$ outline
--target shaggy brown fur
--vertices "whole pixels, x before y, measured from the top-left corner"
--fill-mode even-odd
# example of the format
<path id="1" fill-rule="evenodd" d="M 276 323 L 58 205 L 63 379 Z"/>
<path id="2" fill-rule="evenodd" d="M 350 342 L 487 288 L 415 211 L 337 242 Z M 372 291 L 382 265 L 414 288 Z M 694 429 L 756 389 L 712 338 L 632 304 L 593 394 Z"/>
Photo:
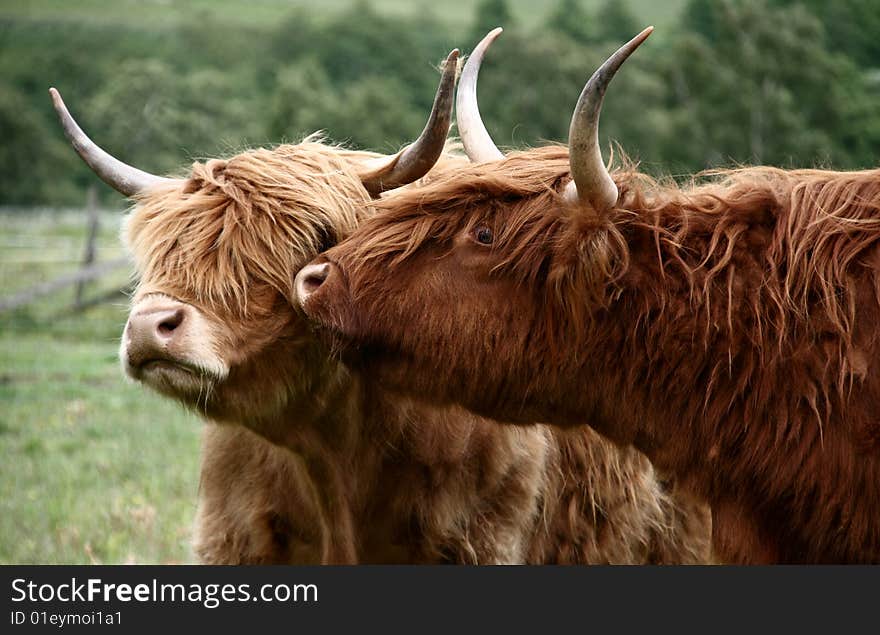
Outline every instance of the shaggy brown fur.
<path id="1" fill-rule="evenodd" d="M 558 146 L 512 154 L 503 161 L 440 169 L 431 184 L 396 193 L 378 204 L 381 212 L 319 260 L 333 262 L 329 279 L 309 298 L 305 311 L 325 325 L 333 341 L 362 345 L 346 352 L 349 360 L 399 390 L 439 403 L 458 402 L 485 416 L 521 423 L 547 421 L 568 426 L 586 422 L 621 445 L 633 444 L 663 470 L 712 503 L 716 550 L 722 559 L 740 562 L 880 562 L 880 314 L 880 170 L 849 173 L 753 168 L 714 173 L 686 188 L 656 183 L 629 167 L 614 174 L 620 193 L 617 209 L 602 217 L 567 207 L 558 194 L 568 177 L 568 151 Z M 479 244 L 488 230 L 495 236 L 491 245 Z"/>
<path id="2" fill-rule="evenodd" d="M 370 376 L 348 370 L 330 356 L 290 301 L 293 272 L 354 229 L 371 200 L 358 179 L 357 168 L 364 156 L 312 141 L 195 165 L 187 182 L 144 194 L 131 214 L 124 233 L 141 277 L 132 312 L 148 303 L 184 303 L 205 327 L 184 368 L 162 366 L 138 377 L 220 425 L 206 426 L 195 548 L 201 560 L 213 563 L 311 563 L 406 562 L 498 563 L 533 562 L 704 562 L 708 558 L 709 520 L 705 508 L 677 494 L 657 478 L 650 463 L 636 451 L 620 451 L 587 430 L 568 435 L 545 427 L 511 428 L 495 425 L 456 407 L 428 407 L 390 393 Z"/>

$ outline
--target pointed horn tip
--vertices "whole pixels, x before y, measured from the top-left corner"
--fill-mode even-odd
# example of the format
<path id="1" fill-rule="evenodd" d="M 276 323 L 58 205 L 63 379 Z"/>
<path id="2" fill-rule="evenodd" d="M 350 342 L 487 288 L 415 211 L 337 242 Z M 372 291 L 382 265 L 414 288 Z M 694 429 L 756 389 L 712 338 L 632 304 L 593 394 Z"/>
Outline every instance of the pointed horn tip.
<path id="1" fill-rule="evenodd" d="M 456 79 L 459 73 L 459 68 L 460 50 L 457 47 L 448 54 L 446 58 L 439 66 L 439 70 L 444 77 L 451 72 Z"/>
<path id="2" fill-rule="evenodd" d="M 50 97 L 55 105 L 56 109 L 60 106 L 65 105 L 59 91 L 54 87 L 50 87 L 48 90 Z"/>
<path id="3" fill-rule="evenodd" d="M 487 45 L 492 43 L 498 37 L 503 33 L 503 27 L 497 27 L 489 32 L 483 39 L 483 40 Z"/>
<path id="4" fill-rule="evenodd" d="M 503 28 L 497 27 L 491 31 L 478 42 L 468 58 L 475 57 L 480 60 L 491 45 L 503 32 Z"/>
<path id="5" fill-rule="evenodd" d="M 474 52 L 480 49 L 487 49 L 494 41 L 497 37 L 501 35 L 503 31 L 503 27 L 497 27 L 492 30 L 483 37 L 474 48 Z"/>
<path id="6" fill-rule="evenodd" d="M 655 26 L 648 26 L 636 36 L 635 40 L 639 41 L 640 43 L 649 37 L 653 33 Z"/>

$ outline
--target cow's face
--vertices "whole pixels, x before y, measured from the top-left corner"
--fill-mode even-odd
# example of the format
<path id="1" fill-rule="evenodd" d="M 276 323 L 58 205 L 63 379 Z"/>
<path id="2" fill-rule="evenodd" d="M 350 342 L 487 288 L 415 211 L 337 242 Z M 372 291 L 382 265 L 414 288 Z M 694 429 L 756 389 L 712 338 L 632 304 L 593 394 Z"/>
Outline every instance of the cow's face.
<path id="1" fill-rule="evenodd" d="M 309 379 L 329 371 L 300 312 L 293 306 L 290 274 L 353 230 L 371 200 L 354 171 L 358 157 L 314 142 L 249 152 L 226 160 L 196 164 L 189 179 L 154 188 L 143 195 L 125 223 L 124 239 L 135 260 L 139 280 L 119 352 L 127 375 L 216 419 L 271 419 L 301 392 L 308 392 Z"/>
<path id="2" fill-rule="evenodd" d="M 250 294 L 247 311 L 233 313 L 204 304 L 186 295 L 185 290 L 153 291 L 149 279 L 143 279 L 141 288 L 133 299 L 131 310 L 121 340 L 120 357 L 124 371 L 132 378 L 215 419 L 238 421 L 245 419 L 271 419 L 277 416 L 295 396 L 292 389 L 297 386 L 295 372 L 303 373 L 302 362 L 309 347 L 307 333 L 281 295 L 267 288 L 255 288 Z"/>
<path id="3" fill-rule="evenodd" d="M 49 91 L 66 136 L 82 159 L 103 181 L 137 202 L 122 235 L 135 260 L 139 282 L 122 340 L 121 359 L 126 372 L 132 377 L 217 419 L 263 421 L 272 419 L 299 394 L 309 397 L 298 406 L 320 408 L 321 399 L 311 388 L 322 381 L 322 369 L 339 368 L 319 352 L 312 353 L 315 343 L 291 302 L 291 274 L 350 231 L 370 206 L 371 197 L 422 178 L 442 156 L 451 120 L 458 50 L 447 57 L 428 122 L 417 140 L 393 156 L 346 151 L 311 141 L 247 152 L 227 160 L 214 160 L 195 165 L 188 179 L 171 179 L 150 174 L 116 159 L 89 139 L 71 116 L 57 90 Z"/>
<path id="4" fill-rule="evenodd" d="M 548 361 L 561 357 L 553 350 L 570 342 L 574 320 L 582 322 L 585 335 L 589 330 L 587 313 L 600 306 L 616 260 L 609 242 L 614 229 L 567 212 L 566 203 L 554 191 L 566 175 L 567 153 L 563 148 L 548 148 L 512 156 L 501 164 L 473 165 L 436 176 L 430 185 L 391 195 L 379 203 L 377 214 L 341 243 L 323 254 L 296 276 L 296 293 L 305 312 L 344 353 L 347 363 L 362 366 L 386 385 L 439 402 L 456 401 L 499 420 L 534 421 L 534 406 L 544 407 L 546 382 L 567 369 Z M 492 188 L 504 182 L 506 197 L 496 200 Z M 533 180 L 518 179 L 520 189 L 515 191 L 516 176 L 530 169 Z M 587 297 L 587 289 L 595 289 L 595 297 Z M 578 300 L 570 295 L 577 288 Z"/>
<path id="5" fill-rule="evenodd" d="M 464 149 L 475 165 L 442 175 L 429 186 L 391 196 L 380 206 L 380 213 L 360 231 L 297 274 L 297 296 L 305 311 L 347 349 L 351 363 L 368 364 L 386 385 L 434 400 L 459 402 L 482 415 L 501 420 L 540 421 L 550 412 L 558 424 L 566 418 L 565 376 L 592 357 L 590 347 L 601 334 L 594 321 L 613 293 L 612 283 L 625 267 L 627 249 L 614 219 L 620 217 L 618 185 L 605 166 L 598 143 L 598 120 L 606 87 L 622 64 L 651 33 L 651 26 L 616 51 L 589 79 L 578 101 L 570 125 L 569 150 L 553 147 L 504 156 L 491 140 L 477 109 L 476 85 L 481 59 L 502 30 L 494 29 L 474 49 L 463 69 L 457 101 L 457 119 Z"/>

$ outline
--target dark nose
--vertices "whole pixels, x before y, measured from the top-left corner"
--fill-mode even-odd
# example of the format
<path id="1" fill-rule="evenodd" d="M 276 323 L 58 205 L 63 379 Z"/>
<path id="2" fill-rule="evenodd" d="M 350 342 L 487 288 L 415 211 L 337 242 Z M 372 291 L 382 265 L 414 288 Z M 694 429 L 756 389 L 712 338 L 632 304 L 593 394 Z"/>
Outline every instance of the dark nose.
<path id="1" fill-rule="evenodd" d="M 295 279 L 295 289 L 297 297 L 301 305 L 304 304 L 308 297 L 320 288 L 330 275 L 331 269 L 330 263 L 312 264 L 306 266 L 300 270 Z"/>
<path id="2" fill-rule="evenodd" d="M 168 350 L 185 334 L 187 323 L 185 306 L 174 306 L 172 307 L 153 307 L 139 311 L 130 315 L 126 329 L 126 347 L 129 361 L 134 367 L 150 360 L 173 357 L 173 351 Z"/>

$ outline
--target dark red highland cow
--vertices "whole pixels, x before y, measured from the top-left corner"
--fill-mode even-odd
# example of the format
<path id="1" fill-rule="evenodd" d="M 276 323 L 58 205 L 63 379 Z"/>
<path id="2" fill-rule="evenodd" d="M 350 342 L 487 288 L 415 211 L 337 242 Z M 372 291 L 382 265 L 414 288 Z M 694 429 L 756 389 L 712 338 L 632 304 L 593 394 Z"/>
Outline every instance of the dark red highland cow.
<path id="1" fill-rule="evenodd" d="M 574 113 L 569 148 L 547 147 L 501 156 L 485 132 L 475 108 L 475 79 L 480 59 L 494 33 L 473 54 L 459 88 L 459 120 L 464 146 L 476 164 L 439 168 L 430 184 L 402 191 L 377 203 L 380 213 L 298 275 L 300 303 L 354 362 L 369 370 L 387 386 L 440 403 L 458 402 L 482 415 L 521 424 L 545 420 L 565 427 L 587 423 L 619 444 L 636 446 L 661 469 L 710 502 L 713 511 L 714 547 L 720 559 L 735 562 L 879 562 L 880 551 L 880 170 L 847 173 L 812 170 L 786 171 L 763 167 L 721 172 L 686 188 L 659 184 L 629 167 L 607 173 L 597 143 L 597 124 L 604 88 L 622 62 L 649 35 L 649 29 L 614 54 L 589 80 Z"/>

